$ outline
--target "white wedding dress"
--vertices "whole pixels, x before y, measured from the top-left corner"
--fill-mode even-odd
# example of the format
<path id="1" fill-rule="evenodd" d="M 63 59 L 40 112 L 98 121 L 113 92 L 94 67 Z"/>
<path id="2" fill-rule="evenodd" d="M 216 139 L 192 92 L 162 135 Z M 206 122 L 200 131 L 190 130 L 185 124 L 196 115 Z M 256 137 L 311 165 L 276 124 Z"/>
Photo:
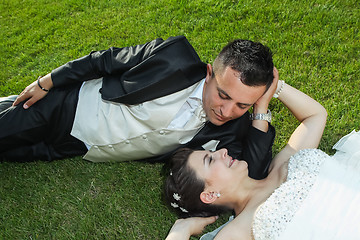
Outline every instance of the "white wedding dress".
<path id="1" fill-rule="evenodd" d="M 256 211 L 252 227 L 253 239 L 258 240 L 269 240 L 273 239 L 280 240 L 307 240 L 311 239 L 318 240 L 344 239 L 349 240 L 360 240 L 360 132 L 354 131 L 338 141 L 333 148 L 337 150 L 336 155 L 330 156 L 318 149 L 309 149 L 300 151 L 290 158 L 287 179 Z M 212 239 L 216 234 L 218 229 L 213 232 L 203 236 L 201 240 Z"/>

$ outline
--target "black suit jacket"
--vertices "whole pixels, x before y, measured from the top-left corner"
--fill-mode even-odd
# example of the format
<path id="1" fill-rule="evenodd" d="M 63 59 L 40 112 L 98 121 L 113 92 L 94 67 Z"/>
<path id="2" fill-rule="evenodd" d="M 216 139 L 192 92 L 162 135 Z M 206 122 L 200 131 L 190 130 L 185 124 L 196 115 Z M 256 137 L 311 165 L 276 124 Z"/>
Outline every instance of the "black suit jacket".
<path id="1" fill-rule="evenodd" d="M 102 99 L 127 104 L 137 104 L 167 95 L 186 88 L 206 77 L 206 64 L 202 62 L 193 48 L 184 36 L 171 37 L 166 40 L 160 38 L 144 44 L 130 47 L 118 48 L 113 47 L 107 50 L 92 52 L 88 55 L 70 62 L 52 71 L 52 79 L 55 87 L 62 86 L 99 78 L 103 78 L 101 93 Z M 239 159 L 245 159 L 249 165 L 249 176 L 256 178 L 266 177 L 269 164 L 271 160 L 271 149 L 275 133 L 271 124 L 268 132 L 264 133 L 252 127 L 247 113 L 240 118 L 229 122 L 221 126 L 216 126 L 208 122 L 202 130 L 185 146 L 200 150 L 201 146 L 211 140 L 220 140 L 218 148 L 227 147 L 230 155 Z M 170 156 L 172 152 L 154 158 L 150 160 L 163 160 Z"/>

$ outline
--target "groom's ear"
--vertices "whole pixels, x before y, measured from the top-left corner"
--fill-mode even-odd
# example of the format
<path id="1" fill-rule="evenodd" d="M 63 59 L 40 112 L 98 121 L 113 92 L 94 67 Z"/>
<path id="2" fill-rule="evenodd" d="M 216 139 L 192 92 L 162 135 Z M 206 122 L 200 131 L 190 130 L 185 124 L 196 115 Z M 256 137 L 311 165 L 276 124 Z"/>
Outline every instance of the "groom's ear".
<path id="1" fill-rule="evenodd" d="M 209 204 L 214 202 L 217 198 L 214 192 L 203 192 L 200 194 L 200 198 L 203 203 Z"/>
<path id="2" fill-rule="evenodd" d="M 211 64 L 207 64 L 207 71 L 205 83 L 209 83 L 210 80 L 213 76 L 213 70 Z"/>

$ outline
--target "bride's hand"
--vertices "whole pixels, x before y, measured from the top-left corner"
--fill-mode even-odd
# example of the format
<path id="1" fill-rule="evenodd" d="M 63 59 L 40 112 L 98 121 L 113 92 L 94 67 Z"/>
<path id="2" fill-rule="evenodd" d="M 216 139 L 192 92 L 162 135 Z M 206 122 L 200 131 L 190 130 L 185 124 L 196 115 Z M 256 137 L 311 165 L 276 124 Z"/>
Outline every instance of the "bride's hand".
<path id="1" fill-rule="evenodd" d="M 23 105 L 23 108 L 26 109 L 28 108 L 41 99 L 49 92 L 45 90 L 49 90 L 52 88 L 53 84 L 50 73 L 45 76 L 40 78 L 29 85 L 24 89 L 16 99 L 13 104 L 13 107 L 17 105 L 21 102 L 27 100 Z M 40 88 L 41 85 L 43 89 Z"/>
<path id="2" fill-rule="evenodd" d="M 166 239 L 167 240 L 188 240 L 192 235 L 196 235 L 201 234 L 203 230 L 206 226 L 215 222 L 218 217 L 216 216 L 212 216 L 214 217 L 195 217 L 183 219 L 179 219 L 175 222 L 170 231 Z"/>

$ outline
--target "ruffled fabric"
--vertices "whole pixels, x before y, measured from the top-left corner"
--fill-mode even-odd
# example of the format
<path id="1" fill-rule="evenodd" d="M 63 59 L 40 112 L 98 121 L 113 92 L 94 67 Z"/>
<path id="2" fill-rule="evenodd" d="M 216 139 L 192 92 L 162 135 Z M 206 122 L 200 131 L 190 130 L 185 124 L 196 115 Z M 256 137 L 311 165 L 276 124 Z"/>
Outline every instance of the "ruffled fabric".
<path id="1" fill-rule="evenodd" d="M 360 156 L 360 131 L 354 131 L 340 139 L 333 147 L 336 151 L 336 152 L 333 156 L 334 159 L 345 166 L 348 169 L 353 169 L 359 171 L 360 171 L 360 160 L 359 162 Z"/>

